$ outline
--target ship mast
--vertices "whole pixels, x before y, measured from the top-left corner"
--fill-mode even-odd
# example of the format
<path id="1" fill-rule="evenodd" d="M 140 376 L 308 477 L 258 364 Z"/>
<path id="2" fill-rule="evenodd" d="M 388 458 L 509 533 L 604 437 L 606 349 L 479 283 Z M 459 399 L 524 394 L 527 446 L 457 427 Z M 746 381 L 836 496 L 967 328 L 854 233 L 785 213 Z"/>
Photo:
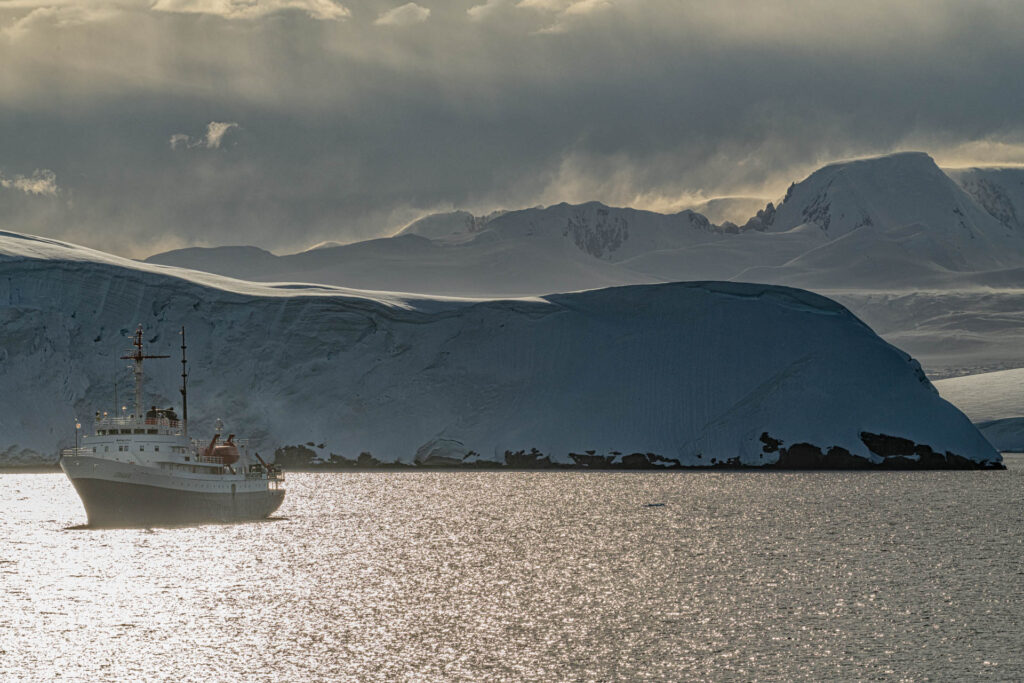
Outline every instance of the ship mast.
<path id="1" fill-rule="evenodd" d="M 144 355 L 142 338 L 143 332 L 143 328 L 140 323 L 133 338 L 133 344 L 136 348 L 120 358 L 122 359 L 135 361 L 133 370 L 135 379 L 135 417 L 139 418 L 143 416 L 142 389 L 143 385 L 143 359 L 149 359 L 170 358 L 166 355 Z"/>
<path id="2" fill-rule="evenodd" d="M 182 351 L 182 357 L 181 361 L 182 367 L 182 386 L 180 390 L 182 398 L 182 420 L 184 435 L 188 437 L 188 423 L 187 400 L 187 382 L 188 374 L 187 369 L 185 327 L 182 326 L 181 331 L 182 343 L 181 347 Z"/>

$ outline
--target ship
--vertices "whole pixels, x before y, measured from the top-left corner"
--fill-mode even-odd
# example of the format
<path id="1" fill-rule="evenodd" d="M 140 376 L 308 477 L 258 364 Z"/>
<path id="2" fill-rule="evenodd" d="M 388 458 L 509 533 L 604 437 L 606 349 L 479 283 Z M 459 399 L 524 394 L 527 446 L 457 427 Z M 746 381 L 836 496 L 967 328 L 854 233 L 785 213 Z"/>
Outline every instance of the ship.
<path id="1" fill-rule="evenodd" d="M 187 395 L 189 374 L 186 355 L 185 328 L 181 327 L 182 413 L 180 418 L 174 408 L 143 408 L 143 361 L 171 356 L 146 354 L 143 345 L 143 329 L 140 324 L 133 337 L 133 348 L 120 358 L 132 361 L 135 386 L 134 411 L 128 414 L 128 406 L 114 406 L 114 413 L 95 411 L 92 433 L 78 437 L 82 423 L 75 421 L 76 447 L 62 450 L 58 462 L 77 492 L 86 511 L 89 526 L 106 527 L 182 525 L 264 519 L 279 508 L 285 496 L 284 473 L 277 465 L 265 462 L 246 442 L 231 434 L 224 438 L 224 422 L 218 418 L 209 439 L 194 439 L 189 432 Z"/>

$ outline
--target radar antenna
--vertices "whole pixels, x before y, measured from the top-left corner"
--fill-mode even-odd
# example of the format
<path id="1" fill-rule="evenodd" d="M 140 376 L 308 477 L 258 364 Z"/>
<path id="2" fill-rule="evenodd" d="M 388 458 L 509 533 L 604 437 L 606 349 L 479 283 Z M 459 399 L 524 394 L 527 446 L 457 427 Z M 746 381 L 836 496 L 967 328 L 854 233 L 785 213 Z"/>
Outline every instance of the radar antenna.
<path id="1" fill-rule="evenodd" d="M 133 337 L 133 346 L 136 347 L 134 351 L 129 351 L 126 355 L 121 357 L 121 359 L 134 361 L 134 366 L 133 370 L 135 379 L 135 415 L 137 419 L 143 416 L 142 388 L 143 382 L 143 359 L 153 359 L 168 358 L 171 356 L 165 355 L 145 355 L 143 352 L 143 340 L 142 342 L 143 328 L 141 323 L 140 323 Z"/>

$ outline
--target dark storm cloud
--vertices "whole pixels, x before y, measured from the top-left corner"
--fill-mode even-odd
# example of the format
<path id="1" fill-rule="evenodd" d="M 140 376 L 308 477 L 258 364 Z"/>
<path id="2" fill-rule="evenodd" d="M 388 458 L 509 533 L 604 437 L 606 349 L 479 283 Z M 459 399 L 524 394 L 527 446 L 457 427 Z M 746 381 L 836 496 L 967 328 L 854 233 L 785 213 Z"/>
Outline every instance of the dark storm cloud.
<path id="1" fill-rule="evenodd" d="M 1024 161 L 1024 90 L 1015 85 L 1024 62 L 1024 11 L 1017 2 L 775 3 L 733 1 L 689 7 L 674 1 L 542 0 L 338 3 L 331 0 L 285 0 L 251 3 L 193 0 L 109 4 L 0 2 L 0 176 L 12 179 L 47 170 L 59 192 L 39 196 L 0 185 L 0 222 L 8 229 L 42 233 L 136 256 L 190 243 L 252 243 L 279 250 L 383 234 L 428 210 L 458 207 L 482 210 L 591 199 L 663 209 L 718 194 L 774 194 L 819 163 L 839 157 L 909 148 L 930 150 L 942 163 Z"/>

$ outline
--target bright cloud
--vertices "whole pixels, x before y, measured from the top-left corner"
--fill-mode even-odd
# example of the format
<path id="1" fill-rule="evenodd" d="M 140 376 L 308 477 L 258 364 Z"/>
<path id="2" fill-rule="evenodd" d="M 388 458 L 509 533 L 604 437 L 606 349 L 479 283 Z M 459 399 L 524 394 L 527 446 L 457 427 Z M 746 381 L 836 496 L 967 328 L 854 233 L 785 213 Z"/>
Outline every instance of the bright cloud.
<path id="1" fill-rule="evenodd" d="M 151 7 L 155 11 L 217 15 L 229 19 L 254 19 L 287 10 L 301 11 L 316 20 L 341 20 L 350 17 L 350 11 L 344 6 L 332 0 L 159 0 Z"/>
<path id="2" fill-rule="evenodd" d="M 487 0 L 483 4 L 475 5 L 469 8 L 467 12 L 471 20 L 478 21 L 483 20 L 494 13 L 497 9 L 505 4 L 506 0 Z"/>
<path id="3" fill-rule="evenodd" d="M 974 165 L 1024 163 L 1024 88 L 1013 88 L 1024 53 L 1024 12 L 1008 0 L 939 0 L 759 3 L 755 0 L 684 3 L 677 0 L 420 0 L 393 16 L 428 20 L 405 27 L 373 24 L 413 0 L 0 0 L 0 134 L 4 182 L 0 190 L 0 225 L 97 244 L 143 244 L 169 233 L 186 243 L 243 241 L 283 250 L 324 240 L 347 241 L 386 234 L 431 207 L 459 207 L 477 211 L 590 199 L 657 208 L 718 195 L 777 196 L 793 181 L 829 160 L 906 149 L 928 150 L 941 164 Z M 32 169 L 55 169 L 56 180 Z"/>
<path id="4" fill-rule="evenodd" d="M 589 14 L 593 12 L 610 8 L 613 4 L 608 0 L 579 0 L 569 5 L 563 12 L 564 15 L 569 16 Z"/>
<path id="5" fill-rule="evenodd" d="M 612 8 L 612 2 L 608 0 L 576 0 L 567 2 L 563 0 L 521 0 L 517 7 L 526 7 L 558 12 L 554 23 L 540 30 L 539 33 L 557 34 L 566 32 L 569 28 L 569 23 L 574 18 L 588 15 Z"/>
<path id="6" fill-rule="evenodd" d="M 551 11 L 561 11 L 571 3 L 567 0 L 520 0 L 515 7 L 522 8 L 530 8 Z"/>
<path id="7" fill-rule="evenodd" d="M 421 6 L 412 1 L 406 4 L 382 13 L 374 22 L 377 25 L 393 25 L 398 26 L 415 24 L 425 22 L 430 16 L 430 9 Z"/>
<path id="8" fill-rule="evenodd" d="M 59 189 L 56 182 L 56 175 L 53 171 L 46 169 L 33 171 L 32 176 L 17 175 L 12 178 L 7 178 L 0 174 L 0 187 L 7 189 L 15 189 L 31 195 L 57 196 Z"/>
<path id="9" fill-rule="evenodd" d="M 195 139 L 186 134 L 180 133 L 173 134 L 169 139 L 170 149 L 191 148 L 219 149 L 225 136 L 229 130 L 240 127 L 236 122 L 219 122 L 213 121 L 208 124 L 206 135 Z"/>
<path id="10" fill-rule="evenodd" d="M 238 127 L 238 124 L 233 122 L 210 122 L 207 127 L 207 133 L 205 139 L 205 146 L 208 148 L 219 148 L 225 135 L 230 129 Z"/>
<path id="11" fill-rule="evenodd" d="M 11 39 L 16 40 L 36 29 L 50 27 L 63 28 L 112 18 L 119 14 L 119 10 L 112 6 L 98 5 L 49 3 L 45 6 L 11 5 L 0 2 L 0 9 L 20 9 L 31 8 L 28 13 L 3 27 L 0 31 Z"/>

